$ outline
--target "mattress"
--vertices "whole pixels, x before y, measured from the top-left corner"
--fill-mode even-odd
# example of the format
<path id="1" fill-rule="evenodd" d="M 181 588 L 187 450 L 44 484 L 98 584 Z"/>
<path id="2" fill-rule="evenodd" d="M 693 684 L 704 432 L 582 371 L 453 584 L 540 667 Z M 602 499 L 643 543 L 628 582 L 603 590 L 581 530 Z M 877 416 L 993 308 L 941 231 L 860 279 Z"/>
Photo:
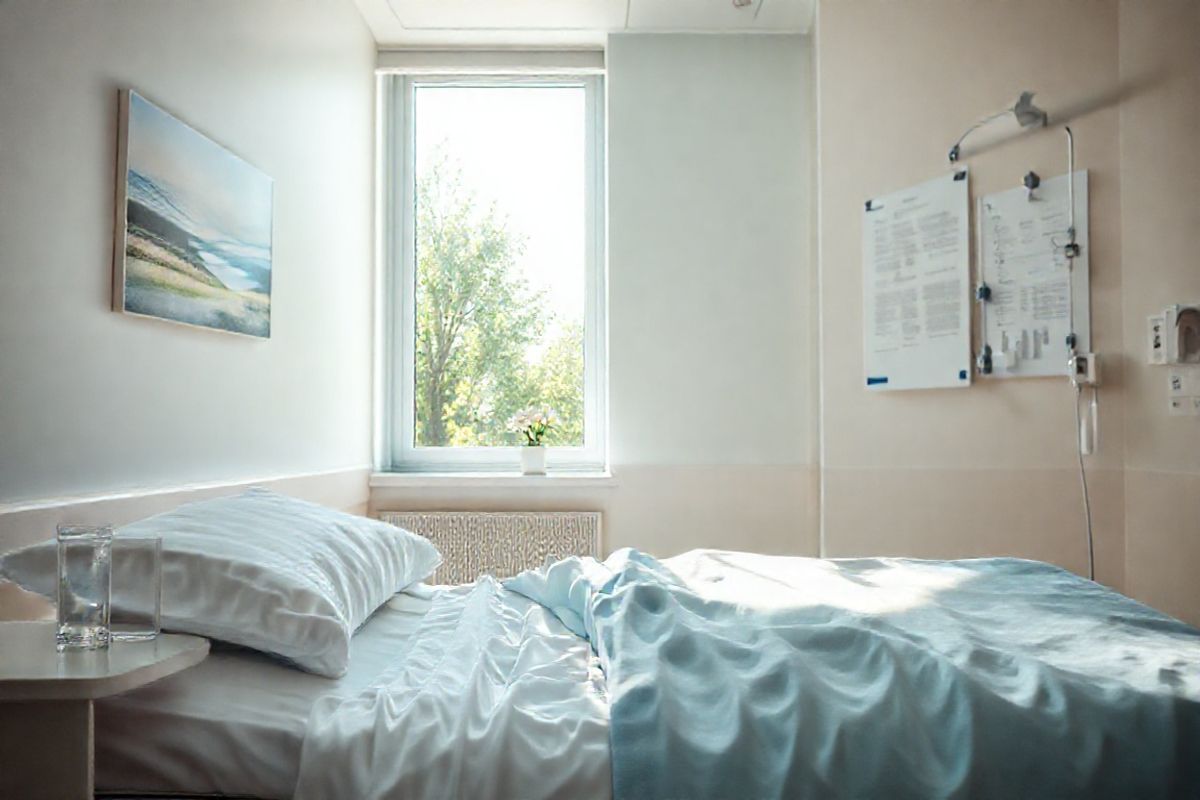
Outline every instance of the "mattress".
<path id="1" fill-rule="evenodd" d="M 299 671 L 256 652 L 216 644 L 208 658 L 197 666 L 131 692 L 95 702 L 96 791 L 107 795 L 171 793 L 289 799 L 294 789 L 310 712 L 319 698 L 352 696 L 404 661 L 409 641 L 429 608 L 429 594 L 418 589 L 413 593 L 399 594 L 377 611 L 352 638 L 349 673 L 335 680 Z"/>

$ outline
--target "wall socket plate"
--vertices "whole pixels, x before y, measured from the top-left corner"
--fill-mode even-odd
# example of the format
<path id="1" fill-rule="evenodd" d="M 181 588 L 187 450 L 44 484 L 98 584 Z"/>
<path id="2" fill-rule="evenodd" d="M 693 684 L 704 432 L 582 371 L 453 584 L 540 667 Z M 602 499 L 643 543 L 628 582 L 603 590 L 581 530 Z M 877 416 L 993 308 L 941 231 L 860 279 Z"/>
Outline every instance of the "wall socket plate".
<path id="1" fill-rule="evenodd" d="M 1150 315 L 1147 319 L 1147 363 L 1151 365 L 1165 365 L 1167 361 L 1167 356 L 1165 332 L 1166 318 L 1165 313 L 1156 315 Z"/>
<path id="2" fill-rule="evenodd" d="M 1078 353 L 1070 359 L 1068 368 L 1074 383 L 1083 386 L 1098 386 L 1100 382 L 1099 360 L 1095 353 Z"/>
<path id="3" fill-rule="evenodd" d="M 1153 365 L 1180 364 L 1200 364 L 1200 306 L 1176 304 L 1166 307 L 1162 313 L 1147 316 L 1147 363 Z"/>
<path id="4" fill-rule="evenodd" d="M 1168 414 L 1172 416 L 1200 416 L 1200 367 L 1193 365 L 1181 365 L 1172 367 L 1167 374 L 1167 384 Z"/>

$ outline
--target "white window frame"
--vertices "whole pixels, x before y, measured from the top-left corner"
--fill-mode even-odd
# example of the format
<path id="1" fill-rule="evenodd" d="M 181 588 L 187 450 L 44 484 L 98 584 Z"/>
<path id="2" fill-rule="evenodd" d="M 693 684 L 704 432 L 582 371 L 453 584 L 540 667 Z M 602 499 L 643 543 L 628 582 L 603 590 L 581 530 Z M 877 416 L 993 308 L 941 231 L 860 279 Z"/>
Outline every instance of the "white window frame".
<path id="1" fill-rule="evenodd" d="M 580 447 L 549 447 L 546 466 L 553 471 L 607 472 L 606 198 L 604 84 L 600 74 L 476 74 L 385 74 L 380 76 L 379 173 L 380 224 L 382 319 L 380 327 L 382 413 L 377 414 L 377 458 L 380 470 L 395 472 L 492 472 L 517 471 L 520 461 L 519 447 L 417 447 L 415 441 L 415 138 L 414 99 L 417 86 L 577 86 L 585 88 L 585 162 L 588 166 L 585 188 L 584 410 L 584 445 Z"/>

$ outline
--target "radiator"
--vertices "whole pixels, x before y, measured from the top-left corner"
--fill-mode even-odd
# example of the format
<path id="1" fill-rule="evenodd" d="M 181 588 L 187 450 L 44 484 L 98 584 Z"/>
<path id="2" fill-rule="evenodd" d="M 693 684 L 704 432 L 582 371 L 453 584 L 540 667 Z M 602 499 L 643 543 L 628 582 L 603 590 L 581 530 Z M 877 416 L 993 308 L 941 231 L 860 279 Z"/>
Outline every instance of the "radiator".
<path id="1" fill-rule="evenodd" d="M 443 563 L 427 582 L 438 584 L 469 583 L 485 573 L 500 578 L 509 577 L 529 568 L 542 566 L 546 561 L 572 555 L 600 557 L 600 512 L 391 512 L 380 513 L 381 520 L 428 538 L 443 555 Z"/>

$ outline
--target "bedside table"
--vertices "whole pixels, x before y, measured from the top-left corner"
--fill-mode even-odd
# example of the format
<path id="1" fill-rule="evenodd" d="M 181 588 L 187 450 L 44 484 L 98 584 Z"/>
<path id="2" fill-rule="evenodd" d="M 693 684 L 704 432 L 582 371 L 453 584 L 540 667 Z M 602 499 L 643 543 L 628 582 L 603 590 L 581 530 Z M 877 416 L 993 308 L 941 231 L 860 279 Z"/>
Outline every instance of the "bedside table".
<path id="1" fill-rule="evenodd" d="M 0 797 L 27 800 L 92 800 L 94 791 L 93 700 L 131 690 L 197 664 L 207 656 L 210 644 L 205 638 L 167 633 L 147 642 L 115 642 L 106 650 L 56 652 L 54 622 L 33 622 L 0 622 Z"/>

